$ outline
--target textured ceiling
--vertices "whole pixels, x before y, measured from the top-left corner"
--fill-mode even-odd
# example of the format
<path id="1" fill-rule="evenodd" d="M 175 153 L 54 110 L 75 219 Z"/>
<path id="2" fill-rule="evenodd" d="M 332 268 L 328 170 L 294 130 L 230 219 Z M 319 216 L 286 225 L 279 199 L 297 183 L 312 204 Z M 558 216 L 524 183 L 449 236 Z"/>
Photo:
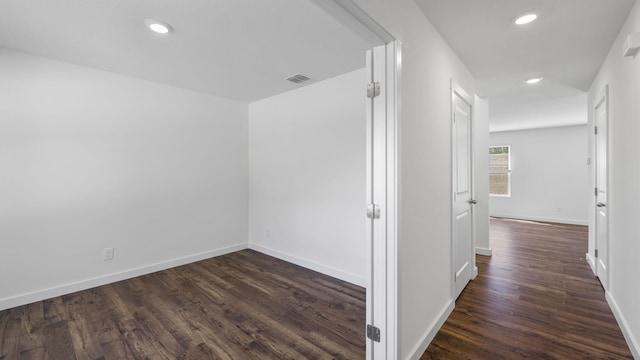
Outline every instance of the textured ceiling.
<path id="1" fill-rule="evenodd" d="M 125 1 L 103 0 L 0 0 L 0 46 L 47 57 L 241 101 L 254 101 L 299 87 L 284 80 L 287 76 L 302 73 L 318 81 L 364 67 L 367 43 L 307 0 L 195 0 L 183 1 L 161 0 L 131 0 Z M 167 37 L 150 32 L 143 23 L 148 18 L 162 19 L 172 25 L 175 31 Z"/>

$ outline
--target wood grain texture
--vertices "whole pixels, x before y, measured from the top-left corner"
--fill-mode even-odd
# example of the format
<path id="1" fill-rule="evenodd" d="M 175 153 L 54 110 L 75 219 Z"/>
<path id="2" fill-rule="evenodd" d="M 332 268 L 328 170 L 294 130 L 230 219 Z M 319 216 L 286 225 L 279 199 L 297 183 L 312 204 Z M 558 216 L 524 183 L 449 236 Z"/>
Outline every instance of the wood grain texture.
<path id="1" fill-rule="evenodd" d="M 583 226 L 543 223 L 503 219 L 491 219 L 491 244 L 493 251 L 493 257 L 477 256 L 479 275 L 468 286 L 457 300 L 455 309 L 420 359 L 632 359 L 632 356 L 605 298 L 603 289 L 584 258 L 587 251 L 587 227 Z"/>
<path id="2" fill-rule="evenodd" d="M 365 289 L 250 250 L 239 252 L 100 287 L 7 310 L 0 312 L 0 359 L 286 359 L 364 359 L 365 352 Z"/>

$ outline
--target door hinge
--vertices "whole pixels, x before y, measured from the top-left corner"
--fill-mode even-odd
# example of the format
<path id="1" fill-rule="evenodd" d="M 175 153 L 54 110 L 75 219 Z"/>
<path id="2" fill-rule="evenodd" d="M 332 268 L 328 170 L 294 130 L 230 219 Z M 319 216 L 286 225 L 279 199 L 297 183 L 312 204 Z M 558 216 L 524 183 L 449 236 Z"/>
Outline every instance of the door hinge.
<path id="1" fill-rule="evenodd" d="M 372 82 L 367 85 L 367 97 L 370 98 L 374 98 L 380 95 L 380 83 L 378 82 Z"/>
<path id="2" fill-rule="evenodd" d="M 598 194 L 598 189 L 596 186 L 594 193 L 595 196 L 599 195 Z"/>
<path id="3" fill-rule="evenodd" d="M 598 249 L 595 249 L 595 257 L 598 258 Z"/>
<path id="4" fill-rule="evenodd" d="M 367 338 L 372 340 L 376 342 L 380 342 L 381 334 L 381 333 L 379 328 L 372 325 L 367 325 L 367 329 L 366 330 L 367 334 Z"/>
<path id="5" fill-rule="evenodd" d="M 598 127 L 596 126 L 594 126 L 594 134 L 597 135 L 598 133 Z"/>
<path id="6" fill-rule="evenodd" d="M 380 214 L 381 214 L 380 210 L 380 206 L 377 204 L 369 204 L 367 207 L 367 218 L 374 220 L 376 219 L 380 219 Z"/>

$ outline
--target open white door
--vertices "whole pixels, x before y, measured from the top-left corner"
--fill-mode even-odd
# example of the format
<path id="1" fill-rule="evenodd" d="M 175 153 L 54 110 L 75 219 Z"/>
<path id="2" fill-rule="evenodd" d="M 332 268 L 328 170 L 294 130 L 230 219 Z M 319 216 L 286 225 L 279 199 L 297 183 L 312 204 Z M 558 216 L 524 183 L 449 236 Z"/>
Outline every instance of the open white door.
<path id="1" fill-rule="evenodd" d="M 596 274 L 605 289 L 608 289 L 608 222 L 607 199 L 608 187 L 607 176 L 608 172 L 607 168 L 608 138 L 608 86 L 606 86 L 600 94 L 596 102 L 595 111 L 594 144 L 595 142 L 595 192 L 596 198 L 595 202 L 596 206 L 595 225 L 595 250 Z"/>
<path id="2" fill-rule="evenodd" d="M 370 243 L 369 266 L 370 282 L 367 292 L 367 359 L 380 359 L 395 358 L 395 291 L 393 286 L 395 275 L 395 122 L 394 96 L 395 92 L 395 71 L 389 67 L 395 65 L 396 43 L 392 43 L 382 46 L 378 46 L 367 52 L 367 200 L 367 226 Z"/>
<path id="3" fill-rule="evenodd" d="M 452 126 L 452 166 L 453 172 L 452 176 L 453 182 L 453 251 L 454 277 L 454 298 L 457 298 L 476 272 L 474 259 L 475 254 L 473 207 L 474 202 L 473 195 L 473 144 L 472 99 L 465 91 L 452 80 L 451 84 L 452 104 L 451 108 Z"/>
<path id="4" fill-rule="evenodd" d="M 396 303 L 396 186 L 396 78 L 400 46 L 394 37 L 367 15 L 352 0 L 313 0 L 311 1 L 373 45 L 366 55 L 366 82 L 363 87 L 363 96 L 367 94 L 366 127 L 366 201 L 366 219 L 367 237 L 368 281 L 366 297 L 367 324 L 366 359 L 397 359 Z M 365 211 L 363 203 L 363 219 Z"/>

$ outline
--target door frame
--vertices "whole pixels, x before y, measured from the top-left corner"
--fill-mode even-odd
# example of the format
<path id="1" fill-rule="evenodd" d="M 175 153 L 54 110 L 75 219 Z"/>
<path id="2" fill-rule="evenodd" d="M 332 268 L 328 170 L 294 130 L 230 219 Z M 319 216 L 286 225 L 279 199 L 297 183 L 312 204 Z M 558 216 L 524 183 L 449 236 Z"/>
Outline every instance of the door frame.
<path id="1" fill-rule="evenodd" d="M 386 45 L 377 46 L 368 52 L 367 77 L 367 84 L 380 83 L 380 95 L 370 99 L 367 109 L 367 204 L 374 205 L 380 209 L 380 219 L 367 219 L 367 238 L 370 242 L 367 249 L 369 287 L 367 293 L 367 323 L 380 329 L 380 341 L 367 340 L 367 359 L 392 359 L 396 357 L 396 284 L 395 280 L 396 268 L 396 223 L 397 219 L 396 206 L 396 119 L 395 95 L 396 91 L 395 72 L 390 67 L 395 62 L 399 49 L 399 43 L 393 42 Z"/>
<path id="2" fill-rule="evenodd" d="M 475 159 L 475 137 L 474 98 L 461 86 L 452 78 L 450 84 L 450 115 L 451 137 L 451 156 L 450 163 L 452 164 L 451 171 L 451 226 L 451 242 L 450 246 L 451 258 L 451 276 L 450 280 L 451 286 L 451 295 L 452 299 L 456 299 L 456 255 L 455 240 L 456 236 L 455 227 L 455 204 L 454 177 L 455 167 L 453 155 L 457 144 L 455 137 L 454 126 L 454 116 L 455 112 L 454 105 L 454 99 L 456 96 L 460 98 L 468 104 L 470 108 L 470 115 L 471 119 L 469 129 L 469 143 L 470 155 L 469 178 L 470 184 L 469 188 L 470 194 L 470 199 L 474 199 L 475 191 L 475 173 L 474 169 Z M 475 213 L 473 205 L 470 205 L 471 227 L 471 245 L 469 250 L 471 258 L 471 263 L 472 269 L 471 280 L 475 279 L 478 273 L 478 270 L 475 258 Z"/>
<path id="3" fill-rule="evenodd" d="M 376 326 L 379 320 L 381 328 L 380 343 L 367 339 L 366 359 L 397 359 L 397 259 L 397 146 L 399 107 L 399 83 L 401 64 L 401 44 L 389 33 L 351 0 L 310 0 L 316 5 L 371 44 L 372 57 L 367 59 L 367 66 L 371 60 L 375 66 L 367 71 L 368 81 L 380 82 L 380 95 L 367 110 L 367 204 L 363 204 L 363 219 L 369 203 L 380 204 L 380 218 L 372 221 L 366 221 L 367 235 L 367 323 Z M 363 96 L 365 96 L 367 83 L 363 82 Z M 378 136 L 373 137 L 374 126 Z M 373 122 L 369 117 L 375 115 Z"/>

